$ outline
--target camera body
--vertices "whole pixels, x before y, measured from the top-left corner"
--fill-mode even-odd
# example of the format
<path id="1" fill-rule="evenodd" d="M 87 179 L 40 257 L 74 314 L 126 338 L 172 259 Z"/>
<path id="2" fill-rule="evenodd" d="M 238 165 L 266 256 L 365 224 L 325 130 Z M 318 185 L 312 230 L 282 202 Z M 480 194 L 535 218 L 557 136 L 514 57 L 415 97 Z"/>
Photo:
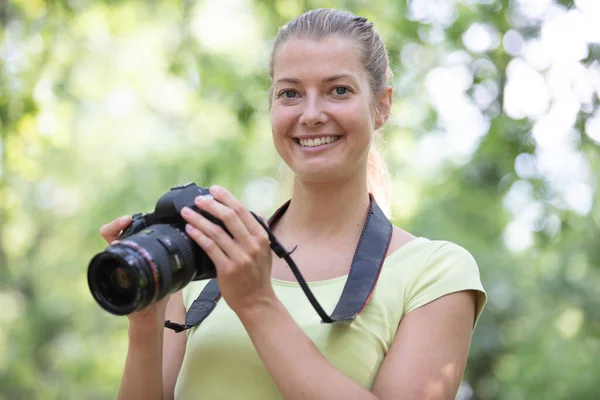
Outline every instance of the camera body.
<path id="1" fill-rule="evenodd" d="M 137 213 L 132 216 L 132 221 L 129 226 L 124 229 L 120 236 L 120 241 L 150 226 L 157 224 L 168 224 L 176 226 L 184 231 L 184 228 L 186 223 L 180 215 L 181 210 L 185 207 L 191 208 L 213 222 L 220 225 L 225 229 L 221 221 L 209 214 L 196 208 L 194 200 L 197 196 L 207 196 L 213 198 L 208 189 L 200 187 L 191 182 L 185 184 L 172 187 L 170 191 L 161 196 L 156 204 L 154 212 L 146 213 Z"/>
<path id="2" fill-rule="evenodd" d="M 153 212 L 133 214 L 131 223 L 122 233 L 118 241 L 93 257 L 88 268 L 88 283 L 93 296 L 101 307 L 115 315 L 125 315 L 141 309 L 182 288 L 192 281 L 212 278 L 216 277 L 216 271 L 213 263 L 205 252 L 185 233 L 186 221 L 179 215 L 183 207 L 189 207 L 221 227 L 229 234 L 225 226 L 220 220 L 196 207 L 194 201 L 197 196 L 211 196 L 208 189 L 200 187 L 193 183 L 173 187 L 159 198 Z"/>

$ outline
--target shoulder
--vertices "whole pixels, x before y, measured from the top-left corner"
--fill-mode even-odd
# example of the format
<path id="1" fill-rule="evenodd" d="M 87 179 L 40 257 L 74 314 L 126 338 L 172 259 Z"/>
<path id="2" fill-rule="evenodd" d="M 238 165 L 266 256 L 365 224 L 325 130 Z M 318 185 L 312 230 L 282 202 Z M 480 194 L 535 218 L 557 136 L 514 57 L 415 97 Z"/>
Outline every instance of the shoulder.
<path id="1" fill-rule="evenodd" d="M 453 242 L 445 240 L 433 240 L 428 238 L 416 236 L 394 225 L 392 237 L 388 250 L 388 255 L 392 254 L 404 246 L 411 245 L 413 252 L 419 253 L 422 262 L 420 266 L 419 270 L 435 267 L 441 268 L 445 267 L 449 267 L 453 264 L 458 264 L 468 268 L 473 268 L 478 271 L 477 263 L 471 253 L 463 247 Z"/>
<path id="2" fill-rule="evenodd" d="M 392 236 L 388 250 L 388 255 L 399 249 L 401 247 L 411 241 L 417 239 L 416 236 L 406 231 L 399 227 L 394 225 L 393 228 Z"/>
<path id="3" fill-rule="evenodd" d="M 463 273 L 475 273 L 479 276 L 479 269 L 476 261 L 474 257 L 467 249 L 456 243 L 444 240 L 431 240 L 427 239 L 429 246 L 423 268 L 429 269 L 447 270 L 458 274 Z"/>
<path id="4" fill-rule="evenodd" d="M 477 291 L 477 317 L 486 303 L 487 296 L 480 278 L 479 266 L 474 257 L 466 248 L 454 242 L 445 240 L 434 240 L 423 237 L 418 237 L 398 227 L 394 227 L 393 235 L 388 254 L 394 257 L 389 257 L 387 272 L 390 283 L 397 282 L 402 288 L 396 287 L 404 294 L 404 314 L 447 294 L 467 290 Z"/>
<path id="5" fill-rule="evenodd" d="M 487 295 L 481 280 L 479 267 L 473 255 L 465 248 L 451 241 L 425 239 L 421 252 L 418 265 L 413 271 L 414 273 L 410 280 L 404 312 L 407 313 L 445 295 L 462 291 L 476 291 L 476 309 L 475 322 L 477 320 L 487 302 Z"/>

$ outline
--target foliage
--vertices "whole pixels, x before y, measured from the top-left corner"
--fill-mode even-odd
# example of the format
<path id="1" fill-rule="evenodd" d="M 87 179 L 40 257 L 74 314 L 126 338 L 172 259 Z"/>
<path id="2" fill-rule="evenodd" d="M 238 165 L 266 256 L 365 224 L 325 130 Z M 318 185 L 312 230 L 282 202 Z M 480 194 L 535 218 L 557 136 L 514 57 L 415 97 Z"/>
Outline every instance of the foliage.
<path id="1" fill-rule="evenodd" d="M 285 195 L 274 179 L 280 165 L 270 140 L 267 96 L 269 51 L 278 27 L 304 10 L 319 6 L 341 7 L 370 18 L 387 43 L 394 71 L 395 115 L 387 128 L 385 154 L 392 172 L 396 224 L 422 236 L 455 241 L 470 250 L 477 258 L 490 300 L 476 331 L 460 397 L 480 399 L 592 399 L 600 392 L 595 362 L 600 352 L 600 249 L 598 245 L 600 212 L 597 206 L 600 72 L 598 39 L 586 42 L 583 57 L 566 57 L 581 46 L 567 30 L 553 38 L 566 59 L 527 59 L 527 50 L 540 43 L 550 20 L 572 13 L 596 11 L 593 0 L 575 2 L 486 0 L 374 0 L 318 1 L 273 0 L 187 1 L 92 0 L 16 0 L 0 3 L 0 290 L 0 399 L 114 399 L 125 357 L 128 322 L 101 311 L 90 297 L 85 272 L 90 257 L 104 247 L 97 228 L 116 216 L 151 209 L 156 198 L 175 183 L 194 181 L 205 186 L 215 183 L 228 187 L 256 211 L 268 214 Z M 526 80 L 511 83 L 521 59 L 533 65 Z M 529 102 L 519 105 L 519 86 L 539 82 Z M 534 107 L 545 95 L 549 101 L 540 111 Z M 565 106 L 577 88 L 580 97 Z M 575 70 L 571 80 L 555 80 Z"/>

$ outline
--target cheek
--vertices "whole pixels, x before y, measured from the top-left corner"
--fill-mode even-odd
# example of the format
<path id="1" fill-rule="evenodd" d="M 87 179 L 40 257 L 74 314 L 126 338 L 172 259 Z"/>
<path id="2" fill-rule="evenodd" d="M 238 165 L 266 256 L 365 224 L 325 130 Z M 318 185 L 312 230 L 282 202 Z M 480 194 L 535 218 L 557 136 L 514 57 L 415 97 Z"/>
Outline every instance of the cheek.
<path id="1" fill-rule="evenodd" d="M 279 138 L 286 135 L 290 131 L 293 126 L 293 116 L 291 110 L 284 108 L 279 107 L 277 108 L 273 108 L 271 112 L 271 121 L 272 131 L 275 139 Z"/>
<path id="2" fill-rule="evenodd" d="M 368 109 L 362 104 L 357 104 L 353 107 L 340 107 L 336 114 L 338 117 L 338 121 L 342 124 L 345 131 L 352 133 L 351 137 L 361 141 L 363 136 L 368 137 L 371 135 L 374 127 L 373 125 L 372 116 Z"/>
<path id="3" fill-rule="evenodd" d="M 276 150 L 280 157 L 285 161 L 289 158 L 290 146 L 291 144 L 288 137 L 290 135 L 293 128 L 293 121 L 290 114 L 287 110 L 279 108 L 281 109 L 272 109 L 271 116 L 271 123 L 273 143 Z"/>

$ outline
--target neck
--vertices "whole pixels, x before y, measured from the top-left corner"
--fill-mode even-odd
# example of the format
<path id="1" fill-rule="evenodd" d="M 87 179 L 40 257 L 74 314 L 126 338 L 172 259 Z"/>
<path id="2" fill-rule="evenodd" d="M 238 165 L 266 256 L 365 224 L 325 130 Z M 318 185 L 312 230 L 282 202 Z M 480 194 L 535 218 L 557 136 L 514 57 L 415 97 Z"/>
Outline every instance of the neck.
<path id="1" fill-rule="evenodd" d="M 362 229 L 369 207 L 369 200 L 366 177 L 340 182 L 308 182 L 295 179 L 290 206 L 278 224 L 277 230 L 290 234 L 297 238 L 311 241 L 329 238 L 340 235 L 353 234 Z"/>

